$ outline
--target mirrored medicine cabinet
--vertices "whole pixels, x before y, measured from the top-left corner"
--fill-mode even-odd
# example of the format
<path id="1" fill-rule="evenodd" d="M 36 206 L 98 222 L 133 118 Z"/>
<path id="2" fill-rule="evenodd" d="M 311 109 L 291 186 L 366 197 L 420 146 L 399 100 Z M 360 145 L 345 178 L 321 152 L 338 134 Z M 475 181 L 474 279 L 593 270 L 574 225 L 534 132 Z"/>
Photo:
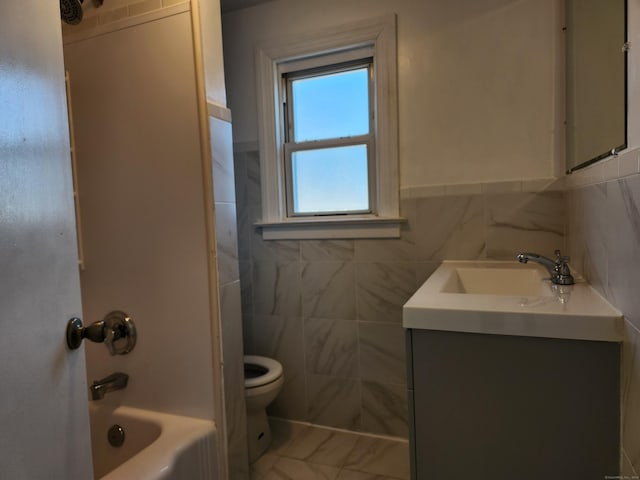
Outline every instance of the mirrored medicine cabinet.
<path id="1" fill-rule="evenodd" d="M 566 75 L 566 166 L 567 174 L 580 169 L 627 147 L 627 0 L 565 0 Z"/>

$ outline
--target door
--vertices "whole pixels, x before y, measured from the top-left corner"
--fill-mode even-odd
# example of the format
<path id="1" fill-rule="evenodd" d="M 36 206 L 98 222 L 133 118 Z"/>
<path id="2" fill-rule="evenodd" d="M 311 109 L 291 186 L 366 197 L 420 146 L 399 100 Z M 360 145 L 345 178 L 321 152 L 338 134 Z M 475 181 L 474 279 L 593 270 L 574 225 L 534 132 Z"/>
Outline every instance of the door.
<path id="1" fill-rule="evenodd" d="M 83 349 L 70 352 L 65 345 L 65 327 L 68 319 L 81 313 L 65 93 L 59 2 L 55 0 L 1 0 L 0 5 L 0 478 L 14 480 L 83 480 L 92 478 L 84 354 Z"/>

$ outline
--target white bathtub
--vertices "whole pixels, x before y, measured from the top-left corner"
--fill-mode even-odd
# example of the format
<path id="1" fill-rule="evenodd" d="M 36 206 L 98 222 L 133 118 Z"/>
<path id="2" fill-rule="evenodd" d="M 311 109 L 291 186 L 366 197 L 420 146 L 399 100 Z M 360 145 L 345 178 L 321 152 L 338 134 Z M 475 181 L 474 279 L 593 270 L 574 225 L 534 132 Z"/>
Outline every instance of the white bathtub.
<path id="1" fill-rule="evenodd" d="M 216 453 L 216 432 L 214 422 L 195 418 L 167 414 L 123 406 L 116 407 L 90 402 L 90 417 L 94 472 L 94 478 L 102 480 L 213 480 L 217 472 Z M 121 447 L 112 447 L 107 440 L 108 429 L 115 424 L 120 425 L 125 431 L 125 441 Z"/>

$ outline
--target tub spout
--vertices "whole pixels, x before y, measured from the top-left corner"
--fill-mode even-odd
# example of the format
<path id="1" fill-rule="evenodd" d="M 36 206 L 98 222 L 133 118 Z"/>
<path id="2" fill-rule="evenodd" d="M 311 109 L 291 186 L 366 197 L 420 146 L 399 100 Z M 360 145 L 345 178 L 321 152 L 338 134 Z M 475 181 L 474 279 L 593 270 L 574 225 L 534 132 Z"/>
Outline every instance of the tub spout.
<path id="1" fill-rule="evenodd" d="M 90 388 L 93 400 L 99 400 L 104 398 L 105 393 L 117 390 L 123 389 L 127 386 L 129 375 L 120 372 L 116 372 L 100 380 L 94 381 Z"/>

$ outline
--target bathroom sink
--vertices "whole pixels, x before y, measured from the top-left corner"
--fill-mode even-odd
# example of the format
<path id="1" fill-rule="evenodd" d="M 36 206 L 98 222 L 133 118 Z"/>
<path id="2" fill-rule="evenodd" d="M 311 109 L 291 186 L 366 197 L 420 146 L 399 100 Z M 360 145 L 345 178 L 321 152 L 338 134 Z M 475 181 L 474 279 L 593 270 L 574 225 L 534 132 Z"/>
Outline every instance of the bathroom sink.
<path id="1" fill-rule="evenodd" d="M 619 311 L 610 305 L 600 294 L 581 278 L 577 277 L 575 285 L 562 286 L 551 283 L 548 271 L 539 264 L 498 261 L 444 261 L 403 307 L 403 327 L 411 328 L 505 335 L 608 341 L 618 342 L 622 340 L 622 317 Z"/>
<path id="2" fill-rule="evenodd" d="M 452 268 L 441 290 L 444 293 L 492 295 L 539 296 L 549 296 L 553 294 L 549 283 L 544 280 L 550 276 L 546 272 L 538 268 L 528 268 L 484 267 L 479 266 L 475 268 L 465 267 Z"/>

